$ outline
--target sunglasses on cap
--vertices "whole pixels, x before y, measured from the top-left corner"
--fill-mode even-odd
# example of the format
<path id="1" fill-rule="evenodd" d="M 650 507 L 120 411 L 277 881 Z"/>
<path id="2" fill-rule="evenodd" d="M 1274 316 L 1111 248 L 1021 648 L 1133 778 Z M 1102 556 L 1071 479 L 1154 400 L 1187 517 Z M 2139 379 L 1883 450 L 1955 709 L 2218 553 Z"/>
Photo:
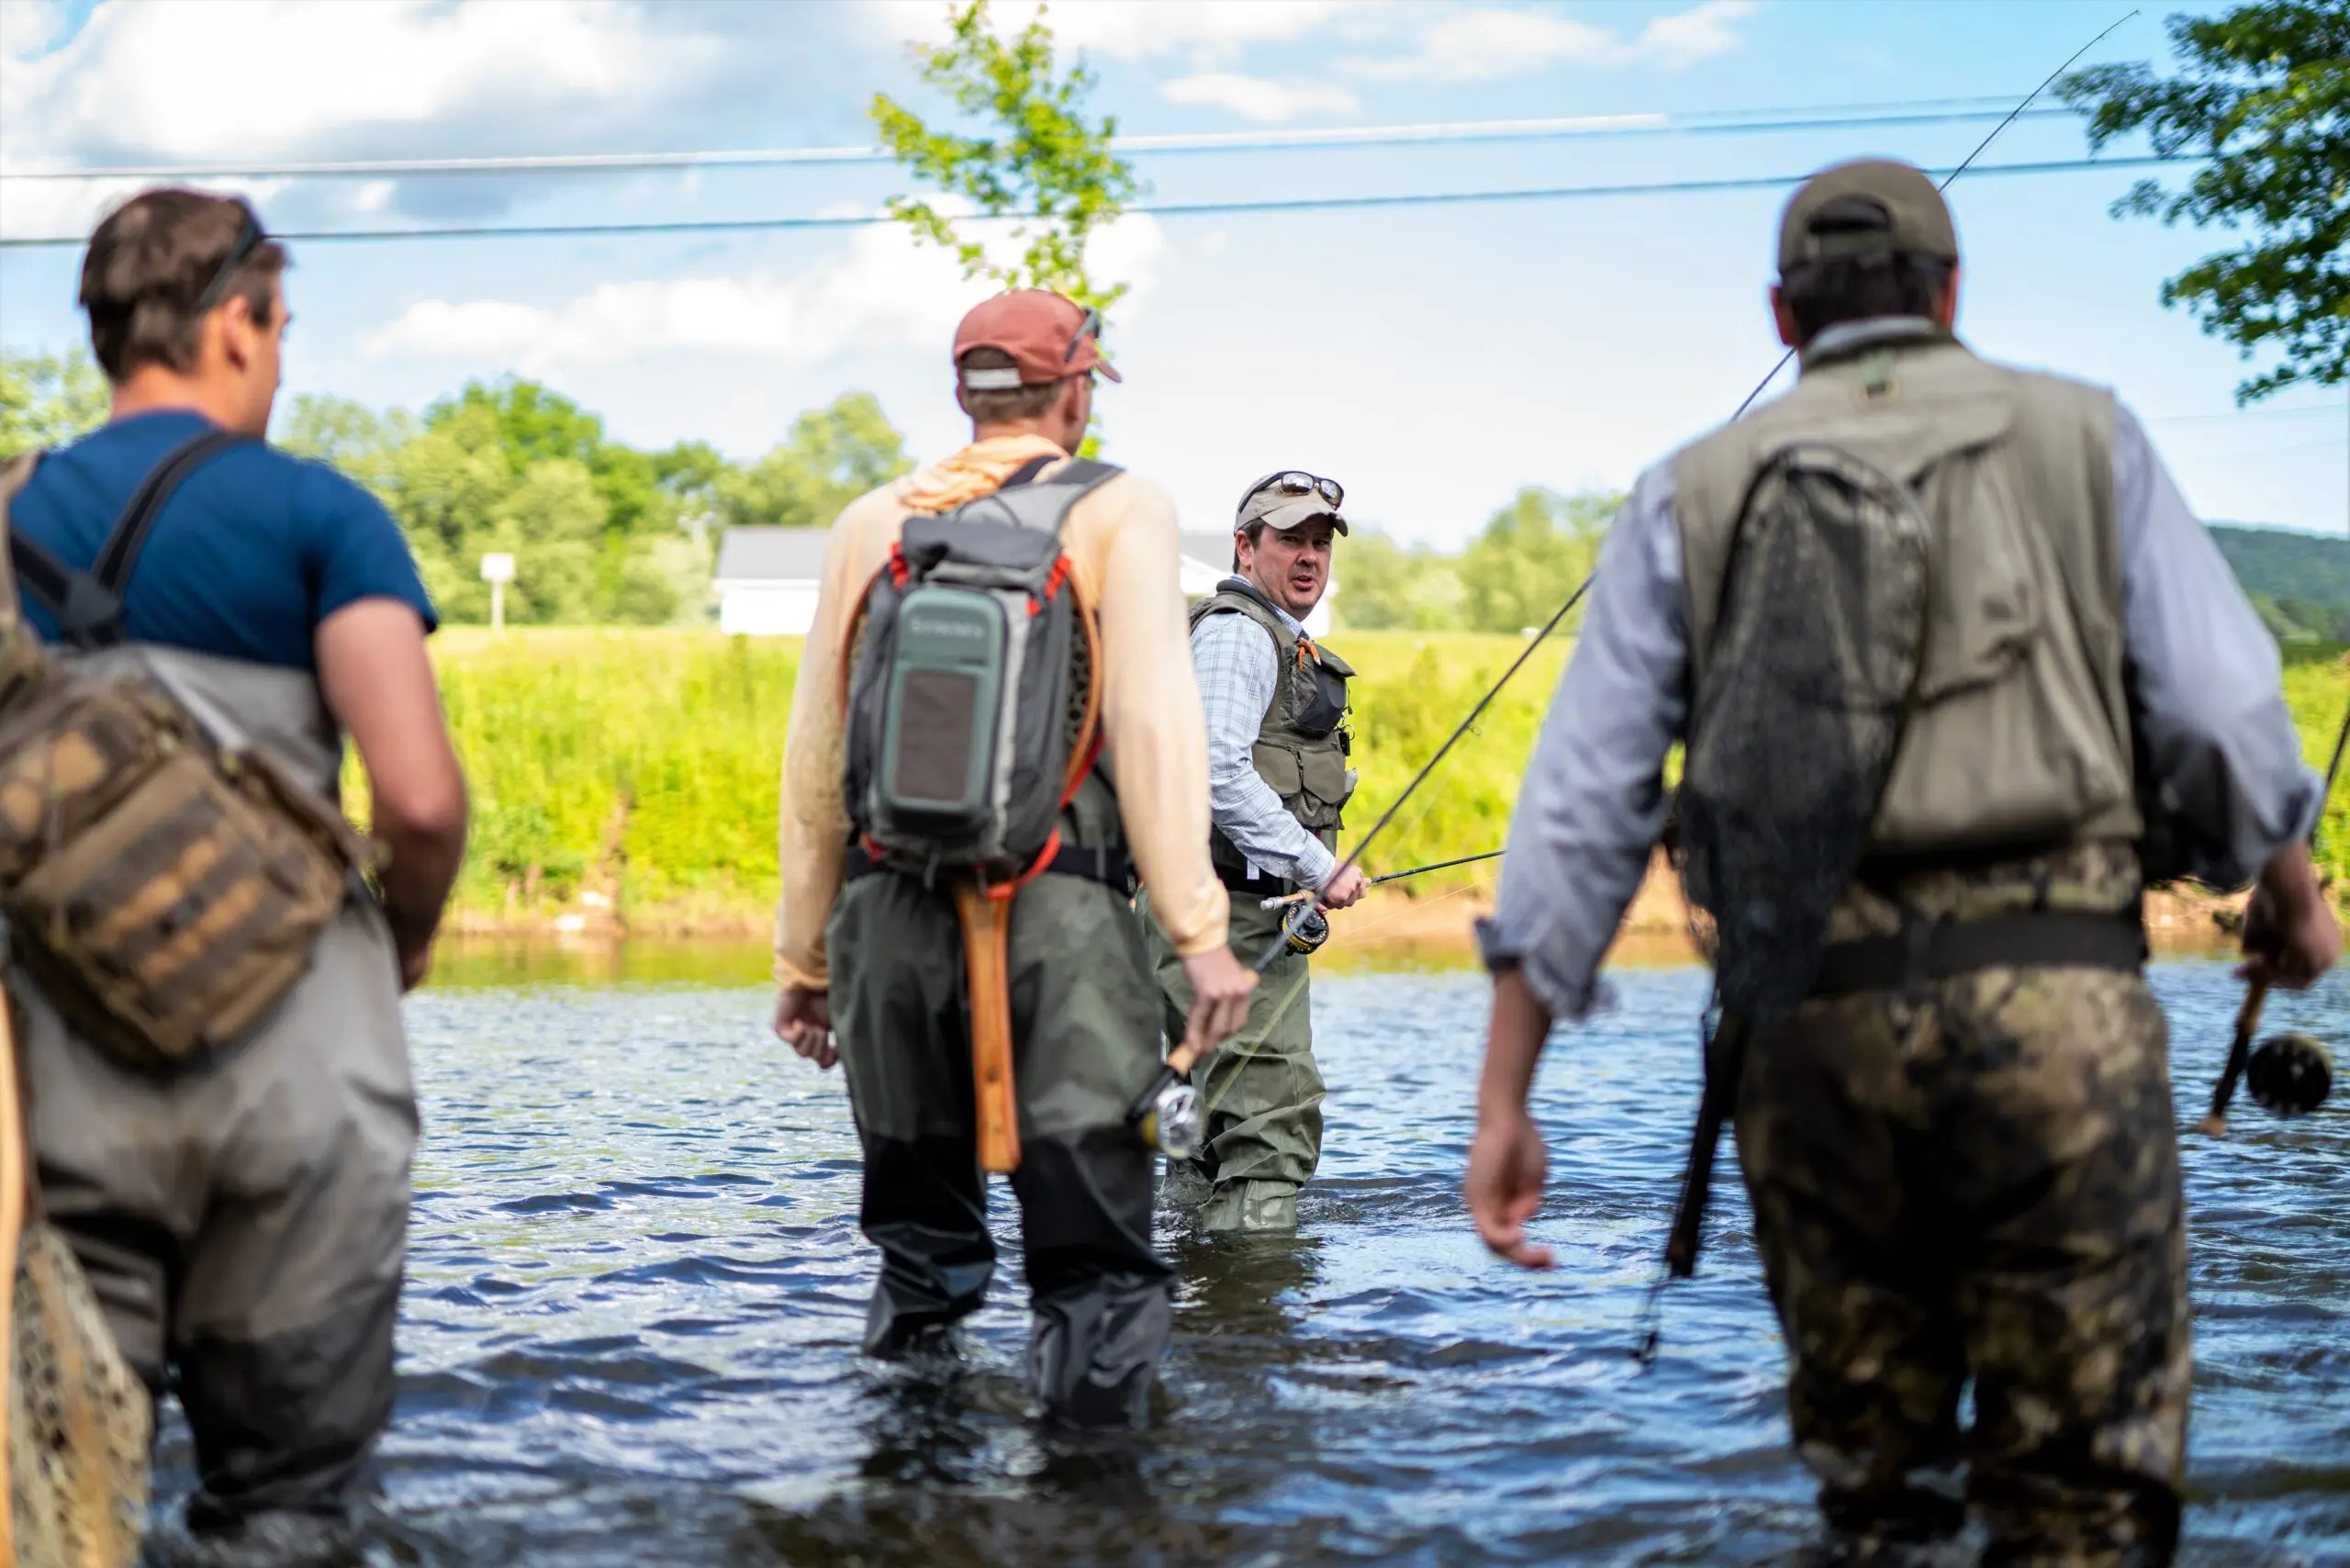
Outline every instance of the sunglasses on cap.
<path id="1" fill-rule="evenodd" d="M 1342 504 L 1344 489 L 1337 481 L 1311 475 L 1302 471 L 1291 470 L 1271 473 L 1252 485 L 1244 495 L 1243 502 L 1268 489 L 1276 489 L 1281 494 L 1300 496 L 1317 494 L 1334 510 Z"/>
<path id="2" fill-rule="evenodd" d="M 239 206 L 243 217 L 239 237 L 231 251 L 196 301 L 196 315 L 203 315 L 219 303 L 235 272 L 269 237 L 250 207 L 240 202 Z"/>
<path id="3" fill-rule="evenodd" d="M 1087 307 L 1084 311 L 1078 328 L 1062 357 L 1064 364 L 1072 362 L 1080 348 L 1091 338 L 1098 347 L 1103 325 L 1103 319 L 1098 308 Z"/>

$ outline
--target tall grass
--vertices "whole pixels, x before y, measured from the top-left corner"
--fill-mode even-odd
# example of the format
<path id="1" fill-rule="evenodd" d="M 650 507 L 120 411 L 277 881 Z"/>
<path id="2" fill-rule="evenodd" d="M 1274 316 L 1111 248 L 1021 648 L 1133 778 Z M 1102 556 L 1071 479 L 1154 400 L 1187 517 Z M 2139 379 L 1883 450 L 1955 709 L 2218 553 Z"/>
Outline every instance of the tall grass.
<path id="1" fill-rule="evenodd" d="M 2330 659 L 2296 661 L 2288 665 L 2284 673 L 2284 693 L 2311 766 L 2323 776 L 2350 706 L 2350 654 Z M 2319 858 L 2322 868 L 2332 876 L 2337 901 L 2350 905 L 2350 784 L 2337 779 L 2319 830 Z M 2344 762 L 2344 771 L 2350 773 L 2350 761 Z"/>
<path id="2" fill-rule="evenodd" d="M 530 922 L 591 891 L 613 899 L 637 926 L 757 929 L 767 920 L 778 886 L 775 842 L 779 761 L 800 648 L 797 639 L 747 639 L 666 630 L 510 631 L 498 639 L 478 629 L 453 629 L 433 639 L 444 701 L 474 794 L 473 846 L 456 896 L 460 915 Z M 1399 631 L 1338 633 L 1330 644 L 1357 668 L 1352 761 L 1361 776 L 1341 845 L 1351 848 L 1526 642 L 1515 636 Z M 1377 872 L 1500 847 L 1524 767 L 1570 649 L 1562 644 L 1539 648 L 1365 858 Z M 2350 661 L 2290 666 L 2285 689 L 2311 765 L 2322 769 L 2350 690 Z M 2350 889 L 2350 790 L 2336 790 L 2322 848 L 2339 888 Z M 1490 866 L 1430 875 L 1407 886 L 1424 897 L 1490 880 Z M 364 819 L 364 783 L 352 767 L 351 798 Z"/>
<path id="3" fill-rule="evenodd" d="M 772 908 L 777 883 L 776 826 L 779 762 L 800 649 L 798 639 L 754 639 L 666 630 L 511 631 L 498 638 L 476 629 L 451 629 L 432 640 L 444 705 L 473 796 L 472 844 L 454 899 L 459 913 L 526 918 L 590 890 L 617 901 L 624 910 L 683 924 L 753 924 Z"/>

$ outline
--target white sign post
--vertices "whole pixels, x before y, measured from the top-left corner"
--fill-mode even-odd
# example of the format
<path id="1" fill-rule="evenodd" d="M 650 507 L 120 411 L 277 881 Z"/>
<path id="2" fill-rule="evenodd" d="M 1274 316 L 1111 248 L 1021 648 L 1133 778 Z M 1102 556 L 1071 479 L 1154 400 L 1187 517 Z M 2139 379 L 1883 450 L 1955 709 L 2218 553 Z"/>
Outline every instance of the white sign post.
<path id="1" fill-rule="evenodd" d="M 515 556 L 509 553 L 489 553 L 481 557 L 480 575 L 491 586 L 491 627 L 494 633 L 502 633 L 503 616 L 503 594 L 505 584 L 513 579 L 515 573 Z"/>

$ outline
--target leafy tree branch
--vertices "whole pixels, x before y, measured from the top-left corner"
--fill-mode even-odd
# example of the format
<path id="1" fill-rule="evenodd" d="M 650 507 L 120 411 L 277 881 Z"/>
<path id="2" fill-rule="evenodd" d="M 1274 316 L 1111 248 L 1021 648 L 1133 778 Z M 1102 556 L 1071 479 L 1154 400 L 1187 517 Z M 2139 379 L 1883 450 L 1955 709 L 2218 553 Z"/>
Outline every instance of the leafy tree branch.
<path id="1" fill-rule="evenodd" d="M 2244 358 L 2267 349 L 2279 362 L 2236 388 L 2240 404 L 2295 385 L 2340 386 L 2350 377 L 2350 6 L 2338 0 L 2260 0 L 2216 17 L 2174 16 L 2165 22 L 2180 72 L 2159 78 L 2147 64 L 2106 65 L 2074 73 L 2058 85 L 2066 102 L 2087 113 L 2092 149 L 2142 129 L 2158 155 L 2200 155 L 2209 160 L 2182 190 L 2143 180 L 2113 207 L 2114 216 L 2143 216 L 2248 231 L 2245 244 L 2204 258 L 2164 285 L 2163 303 L 2187 306 L 2207 331 L 2235 343 Z"/>

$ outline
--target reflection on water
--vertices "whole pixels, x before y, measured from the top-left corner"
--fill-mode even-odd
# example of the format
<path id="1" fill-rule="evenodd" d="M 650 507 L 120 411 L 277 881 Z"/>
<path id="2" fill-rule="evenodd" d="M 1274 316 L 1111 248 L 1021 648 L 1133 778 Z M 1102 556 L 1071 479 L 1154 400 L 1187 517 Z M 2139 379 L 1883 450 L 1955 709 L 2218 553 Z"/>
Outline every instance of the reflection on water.
<path id="1" fill-rule="evenodd" d="M 1000 1183 L 994 1218 L 1007 1266 L 958 1366 L 880 1368 L 856 1355 L 872 1258 L 856 1232 L 856 1147 L 838 1077 L 811 1071 L 767 1035 L 763 948 L 456 948 L 408 1010 L 425 1107 L 397 1425 L 385 1448 L 389 1505 L 367 1548 L 381 1564 L 860 1565 L 1760 1562 L 1782 1561 L 1809 1528 L 1809 1483 L 1785 1449 L 1778 1349 L 1734 1182 L 1722 1193 L 1701 1276 L 1668 1293 L 1662 1360 L 1641 1376 L 1626 1354 L 1669 1209 L 1697 1078 L 1692 1027 L 1704 977 L 1691 969 L 1622 969 L 1617 1012 L 1555 1041 L 1536 1105 L 1554 1141 L 1553 1190 L 1539 1232 L 1561 1250 L 1555 1274 L 1522 1275 L 1487 1259 L 1463 1226 L 1457 1193 L 1482 1031 L 1483 980 L 1459 969 L 1333 975 L 1316 988 L 1316 1023 L 1329 1089 L 1327 1151 L 1294 1240 L 1235 1245 L 1194 1239 L 1171 1210 L 1160 1226 L 1183 1277 L 1161 1421 L 1152 1433 L 1075 1440 L 1042 1432 L 1025 1417 L 1017 1219 Z M 2188 1140 L 2199 1364 L 2192 1451 L 2191 1565 L 2341 1562 L 2350 1533 L 2350 1114 L 2337 1102 L 2293 1126 L 2244 1107 L 2224 1144 Z M 2239 994 L 2220 963 L 2165 963 L 2155 975 L 2173 1023 L 2183 1107 L 2199 1110 Z M 2338 978 L 2321 994 L 2272 999 L 2270 1026 L 2310 1029 L 2350 1061 L 2350 989 Z M 166 1494 L 186 1489 L 185 1430 L 165 1438 Z"/>

